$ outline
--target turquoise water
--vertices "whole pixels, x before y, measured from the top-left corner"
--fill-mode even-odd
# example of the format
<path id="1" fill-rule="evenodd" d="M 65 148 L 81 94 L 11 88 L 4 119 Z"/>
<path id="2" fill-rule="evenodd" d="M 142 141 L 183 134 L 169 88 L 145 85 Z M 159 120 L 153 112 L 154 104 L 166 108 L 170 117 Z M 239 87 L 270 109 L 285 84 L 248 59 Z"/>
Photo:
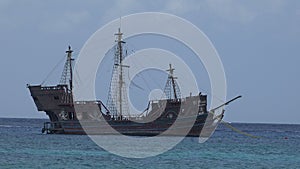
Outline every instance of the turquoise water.
<path id="1" fill-rule="evenodd" d="M 0 168 L 102 168 L 205 168 L 300 168 L 300 125 L 272 124 L 231 124 L 235 127 L 254 135 L 263 136 L 259 139 L 255 139 L 244 136 L 232 131 L 221 124 L 211 138 L 206 142 L 202 144 L 198 144 L 198 138 L 186 138 L 179 144 L 171 150 L 163 154 L 153 157 L 142 159 L 132 159 L 121 157 L 111 154 L 100 148 L 86 136 L 82 135 L 49 135 L 41 134 L 41 127 L 46 120 L 38 119 L 10 119 L 0 118 Z"/>

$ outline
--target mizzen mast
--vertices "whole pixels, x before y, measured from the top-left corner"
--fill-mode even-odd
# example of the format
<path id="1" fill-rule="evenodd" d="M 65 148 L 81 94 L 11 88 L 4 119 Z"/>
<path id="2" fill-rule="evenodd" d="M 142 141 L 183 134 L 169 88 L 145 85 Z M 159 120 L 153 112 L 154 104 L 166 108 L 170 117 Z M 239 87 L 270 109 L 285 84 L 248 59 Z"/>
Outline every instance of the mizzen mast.
<path id="1" fill-rule="evenodd" d="M 61 77 L 60 84 L 66 84 L 70 83 L 69 84 L 70 89 L 68 89 L 72 92 L 73 85 L 72 87 L 73 80 L 72 63 L 74 59 L 72 58 L 72 54 L 73 50 L 71 50 L 71 46 L 69 46 L 67 51 L 66 52 L 67 56 L 67 60 L 65 64 L 63 72 Z"/>

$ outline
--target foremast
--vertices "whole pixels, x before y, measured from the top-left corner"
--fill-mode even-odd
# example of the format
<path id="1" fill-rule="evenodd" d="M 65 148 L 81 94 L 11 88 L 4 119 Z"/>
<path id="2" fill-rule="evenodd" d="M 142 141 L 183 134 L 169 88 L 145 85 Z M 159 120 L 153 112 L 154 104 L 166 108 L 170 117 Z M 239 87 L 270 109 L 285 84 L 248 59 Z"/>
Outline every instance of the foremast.
<path id="1" fill-rule="evenodd" d="M 181 95 L 179 87 L 176 81 L 177 77 L 174 76 L 174 71 L 175 69 L 171 67 L 173 66 L 170 63 L 169 65 L 169 69 L 165 71 L 168 71 L 169 72 L 168 77 L 168 79 L 165 86 L 164 91 L 165 96 L 166 94 L 167 99 L 173 99 L 177 100 L 181 98 Z"/>

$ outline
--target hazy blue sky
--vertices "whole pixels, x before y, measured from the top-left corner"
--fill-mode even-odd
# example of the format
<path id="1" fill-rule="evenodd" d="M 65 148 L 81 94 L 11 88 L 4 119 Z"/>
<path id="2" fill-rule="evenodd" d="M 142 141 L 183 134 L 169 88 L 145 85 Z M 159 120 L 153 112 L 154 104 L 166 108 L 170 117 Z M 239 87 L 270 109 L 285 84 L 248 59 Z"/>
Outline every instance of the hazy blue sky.
<path id="1" fill-rule="evenodd" d="M 64 55 L 67 45 L 71 44 L 75 51 L 76 56 L 89 36 L 106 23 L 121 16 L 138 12 L 154 11 L 175 14 L 188 20 L 197 26 L 208 36 L 215 46 L 223 62 L 227 78 L 228 98 L 241 94 L 243 98 L 227 108 L 225 120 L 235 122 L 300 123 L 299 99 L 300 89 L 300 1 L 294 0 L 242 0 L 238 1 L 230 0 L 203 1 L 195 0 L 161 0 L 143 1 L 139 0 L 109 1 L 62 1 L 56 0 L 48 1 L 28 0 L 24 1 L 12 0 L 0 0 L 0 48 L 1 52 L 0 73 L 1 80 L 0 87 L 0 117 L 22 117 L 33 118 L 46 117 L 43 112 L 38 112 L 26 87 L 27 83 L 40 84 L 56 64 Z M 54 77 L 58 80 L 61 74 L 60 69 Z"/>

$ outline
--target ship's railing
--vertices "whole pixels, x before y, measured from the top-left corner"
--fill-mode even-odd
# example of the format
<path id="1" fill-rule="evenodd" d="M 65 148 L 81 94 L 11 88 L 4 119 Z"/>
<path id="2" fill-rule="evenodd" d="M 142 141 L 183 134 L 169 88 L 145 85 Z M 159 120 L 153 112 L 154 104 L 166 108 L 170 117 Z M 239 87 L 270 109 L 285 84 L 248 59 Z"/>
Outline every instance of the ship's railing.
<path id="1" fill-rule="evenodd" d="M 75 104 L 103 104 L 100 100 L 96 100 L 94 101 L 75 101 Z"/>
<path id="2" fill-rule="evenodd" d="M 108 115 L 110 114 L 110 113 L 109 109 L 105 106 L 103 102 L 99 100 L 96 100 L 92 101 L 75 101 L 74 104 L 81 105 L 98 105 L 100 109 L 100 111 L 101 111 L 104 113 Z M 104 112 L 101 110 L 105 110 L 107 112 Z"/>
<path id="3" fill-rule="evenodd" d="M 67 85 L 59 85 L 55 86 L 45 86 L 41 87 L 41 90 L 57 90 L 66 89 L 67 87 Z"/>

